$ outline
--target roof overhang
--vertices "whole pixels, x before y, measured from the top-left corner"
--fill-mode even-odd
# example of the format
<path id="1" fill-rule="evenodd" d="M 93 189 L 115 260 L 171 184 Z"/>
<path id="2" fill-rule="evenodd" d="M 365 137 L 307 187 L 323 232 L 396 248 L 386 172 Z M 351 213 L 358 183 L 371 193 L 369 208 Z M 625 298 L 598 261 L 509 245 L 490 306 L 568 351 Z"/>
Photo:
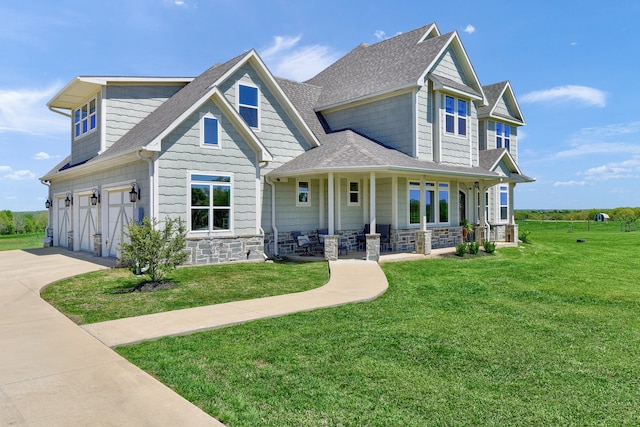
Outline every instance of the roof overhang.
<path id="1" fill-rule="evenodd" d="M 103 87 L 109 84 L 115 83 L 122 84 L 137 84 L 141 85 L 146 84 L 179 84 L 186 84 L 193 80 L 193 78 L 181 78 L 175 77 L 171 78 L 161 77 L 105 77 L 77 76 L 55 95 L 46 105 L 51 109 L 72 110 L 92 96 L 96 94 Z"/>

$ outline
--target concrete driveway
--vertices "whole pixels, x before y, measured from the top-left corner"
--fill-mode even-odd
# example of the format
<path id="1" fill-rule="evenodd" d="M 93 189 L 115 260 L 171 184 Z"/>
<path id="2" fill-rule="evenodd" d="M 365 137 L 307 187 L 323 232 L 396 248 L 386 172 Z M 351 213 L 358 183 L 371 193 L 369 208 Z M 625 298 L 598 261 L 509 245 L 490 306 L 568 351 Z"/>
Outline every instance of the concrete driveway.
<path id="1" fill-rule="evenodd" d="M 70 276 L 109 267 L 95 258 L 54 248 L 0 252 L 0 426 L 217 426 L 221 424 L 153 378 L 121 357 L 39 298 L 40 289 L 52 282 Z"/>

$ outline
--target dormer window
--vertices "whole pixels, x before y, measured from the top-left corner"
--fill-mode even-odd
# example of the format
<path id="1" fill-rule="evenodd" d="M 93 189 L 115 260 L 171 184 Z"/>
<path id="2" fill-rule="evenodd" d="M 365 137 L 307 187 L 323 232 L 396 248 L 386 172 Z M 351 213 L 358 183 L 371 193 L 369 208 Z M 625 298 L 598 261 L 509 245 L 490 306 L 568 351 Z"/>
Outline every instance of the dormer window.
<path id="1" fill-rule="evenodd" d="M 450 96 L 446 95 L 445 98 L 445 129 L 446 133 L 454 134 L 460 136 L 467 136 L 467 123 L 468 101 Z"/>
<path id="2" fill-rule="evenodd" d="M 97 119 L 96 98 L 94 98 L 74 111 L 73 119 L 74 121 L 74 134 L 75 138 L 81 137 L 95 129 L 97 125 Z"/>
<path id="3" fill-rule="evenodd" d="M 238 86 L 238 111 L 248 125 L 253 128 L 259 128 L 259 90 L 257 87 L 240 84 Z"/>
<path id="4" fill-rule="evenodd" d="M 508 151 L 510 148 L 510 141 L 511 127 L 508 125 L 496 122 L 496 148 L 501 148 L 504 146 Z"/>

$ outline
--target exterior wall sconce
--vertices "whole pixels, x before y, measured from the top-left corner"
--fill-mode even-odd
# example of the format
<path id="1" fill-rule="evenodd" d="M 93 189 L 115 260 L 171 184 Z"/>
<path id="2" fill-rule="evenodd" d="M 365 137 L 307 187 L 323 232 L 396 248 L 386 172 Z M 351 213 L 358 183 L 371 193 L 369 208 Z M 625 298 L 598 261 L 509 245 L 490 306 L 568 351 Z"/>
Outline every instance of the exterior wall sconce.
<path id="1" fill-rule="evenodd" d="M 96 206 L 99 202 L 100 204 L 100 194 L 97 189 L 94 188 L 92 191 L 92 194 L 90 198 L 91 205 Z"/>
<path id="2" fill-rule="evenodd" d="M 50 209 L 52 205 L 52 201 L 49 199 L 47 199 L 45 203 L 45 205 L 46 209 Z"/>
<path id="3" fill-rule="evenodd" d="M 131 203 L 135 203 L 136 201 L 140 200 L 140 195 L 141 191 L 138 185 L 135 182 L 131 184 L 131 190 L 129 193 L 130 201 Z"/>
<path id="4" fill-rule="evenodd" d="M 69 191 L 66 195 L 65 202 L 64 200 L 65 206 L 66 207 L 68 207 L 73 205 L 73 197 L 71 193 Z"/>
<path id="5" fill-rule="evenodd" d="M 476 190 L 480 189 L 479 188 L 479 183 L 477 180 L 474 184 Z"/>

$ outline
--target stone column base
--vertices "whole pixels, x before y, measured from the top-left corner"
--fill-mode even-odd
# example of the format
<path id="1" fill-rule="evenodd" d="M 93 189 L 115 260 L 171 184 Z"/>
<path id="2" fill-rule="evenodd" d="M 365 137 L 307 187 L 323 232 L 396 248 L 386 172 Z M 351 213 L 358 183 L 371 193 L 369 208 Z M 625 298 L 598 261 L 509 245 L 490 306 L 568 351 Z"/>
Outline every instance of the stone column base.
<path id="1" fill-rule="evenodd" d="M 478 225 L 474 225 L 474 231 L 475 241 L 481 244 L 483 244 L 485 240 L 489 239 L 488 238 L 486 234 L 486 229 L 484 226 Z"/>
<path id="2" fill-rule="evenodd" d="M 432 247 L 432 242 L 431 244 L 432 236 L 432 230 L 427 230 L 423 231 L 421 230 L 417 231 L 416 238 L 416 251 L 418 254 L 427 255 L 431 253 Z"/>
<path id="3" fill-rule="evenodd" d="M 511 242 L 513 243 L 518 242 L 518 234 L 519 230 L 518 228 L 518 224 L 510 224 L 506 226 L 506 232 L 505 241 L 507 242 Z"/>
<path id="4" fill-rule="evenodd" d="M 339 253 L 339 235 L 324 235 L 324 251 L 325 259 L 329 261 L 334 261 L 338 259 Z"/>
<path id="5" fill-rule="evenodd" d="M 102 257 L 102 235 L 99 233 L 95 234 L 94 235 L 94 256 L 98 257 Z"/>
<path id="6" fill-rule="evenodd" d="M 379 261 L 380 257 L 380 234 L 368 234 L 364 237 L 366 237 L 366 261 Z"/>

